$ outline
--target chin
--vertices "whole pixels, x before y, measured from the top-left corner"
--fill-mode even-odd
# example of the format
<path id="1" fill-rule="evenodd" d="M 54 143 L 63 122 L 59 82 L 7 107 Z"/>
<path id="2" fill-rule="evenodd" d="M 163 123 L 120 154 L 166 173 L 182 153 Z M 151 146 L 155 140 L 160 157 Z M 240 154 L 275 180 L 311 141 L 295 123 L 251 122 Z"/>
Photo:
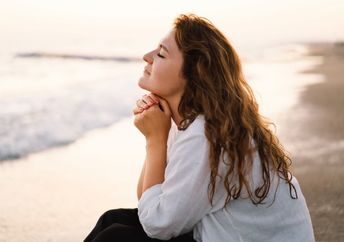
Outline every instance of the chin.
<path id="1" fill-rule="evenodd" d="M 163 97 L 165 96 L 161 91 L 158 87 L 158 89 L 153 87 L 149 85 L 149 79 L 148 81 L 145 77 L 141 77 L 138 82 L 138 85 L 140 88 L 157 95 Z"/>
<path id="2" fill-rule="evenodd" d="M 138 85 L 139 87 L 145 90 L 150 91 L 151 91 L 149 87 L 145 84 L 145 80 L 146 81 L 144 77 L 141 77 L 139 80 Z"/>

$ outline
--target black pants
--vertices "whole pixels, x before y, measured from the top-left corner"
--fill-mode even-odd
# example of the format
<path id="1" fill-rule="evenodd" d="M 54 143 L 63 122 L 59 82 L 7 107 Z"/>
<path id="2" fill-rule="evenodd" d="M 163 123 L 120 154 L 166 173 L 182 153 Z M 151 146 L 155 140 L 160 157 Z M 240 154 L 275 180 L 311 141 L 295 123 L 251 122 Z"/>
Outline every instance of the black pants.
<path id="1" fill-rule="evenodd" d="M 121 208 L 107 211 L 99 218 L 97 224 L 83 242 L 145 242 L 165 241 L 167 240 L 163 240 L 153 239 L 147 236 L 143 229 L 138 217 L 138 208 L 133 208 L 127 209 Z M 193 235 L 192 231 L 188 233 L 174 238 L 167 241 L 175 242 L 194 242 Z"/>

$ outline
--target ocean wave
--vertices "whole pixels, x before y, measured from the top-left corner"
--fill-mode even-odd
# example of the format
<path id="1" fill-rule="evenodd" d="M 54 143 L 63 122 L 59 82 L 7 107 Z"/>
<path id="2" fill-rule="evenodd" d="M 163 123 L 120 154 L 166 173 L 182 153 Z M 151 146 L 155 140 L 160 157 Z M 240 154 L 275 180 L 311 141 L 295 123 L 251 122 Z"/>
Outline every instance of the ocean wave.
<path id="1" fill-rule="evenodd" d="M 136 84 L 131 78 L 117 79 L 102 80 L 74 85 L 59 89 L 42 92 L 30 93 L 26 95 L 5 97 L 0 98 L 0 160 L 17 159 L 33 152 L 40 151 L 52 147 L 68 144 L 76 140 L 88 131 L 110 125 L 124 117 L 131 115 L 131 111 L 137 97 L 140 93 L 139 88 L 134 88 Z"/>
<path id="2" fill-rule="evenodd" d="M 104 56 L 90 55 L 70 54 L 57 53 L 41 52 L 25 52 L 23 53 L 18 53 L 14 55 L 14 57 L 21 58 L 48 58 L 69 59 L 85 60 L 90 61 L 107 61 L 126 62 L 137 62 L 141 61 L 141 58 L 134 57 L 116 56 Z"/>
<path id="3" fill-rule="evenodd" d="M 19 158 L 32 152 L 43 150 L 50 147 L 67 144 L 74 141 L 88 131 L 110 125 L 122 118 L 131 115 L 131 111 L 136 99 L 143 92 L 137 86 L 138 73 L 142 72 L 144 63 L 136 62 L 125 63 L 121 61 L 117 63 L 107 62 L 87 62 L 79 60 L 64 61 L 65 55 L 50 55 L 34 52 L 26 56 L 38 59 L 24 60 L 20 58 L 4 61 L 11 61 L 11 66 L 6 62 L 8 68 L 0 71 L 0 95 L 0 160 Z M 248 62 L 244 63 L 246 73 L 260 105 L 262 114 L 274 121 L 278 120 L 281 112 L 290 108 L 297 100 L 299 91 L 304 85 L 318 80 L 314 77 L 303 76 L 297 71 L 318 63 L 320 60 L 303 56 L 307 49 L 301 45 L 289 45 L 264 51 Z M 42 59 L 46 57 L 55 57 L 60 59 Z M 78 59 L 79 55 L 73 56 L 69 59 Z"/>

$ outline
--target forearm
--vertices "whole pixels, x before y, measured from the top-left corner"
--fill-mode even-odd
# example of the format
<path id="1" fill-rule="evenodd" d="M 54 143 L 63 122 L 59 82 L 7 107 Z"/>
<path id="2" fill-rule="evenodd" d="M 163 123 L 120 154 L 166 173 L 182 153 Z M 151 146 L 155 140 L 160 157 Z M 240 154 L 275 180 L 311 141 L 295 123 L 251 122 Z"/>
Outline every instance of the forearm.
<path id="1" fill-rule="evenodd" d="M 167 139 L 155 139 L 153 140 L 147 140 L 146 147 L 146 154 L 145 167 L 144 171 L 142 189 L 142 193 L 149 188 L 154 185 L 163 183 L 164 179 L 164 175 L 166 167 L 167 145 Z"/>
<path id="2" fill-rule="evenodd" d="M 139 180 L 137 186 L 137 196 L 138 200 L 139 200 L 142 194 L 143 181 L 144 177 L 145 170 L 146 164 L 146 160 L 145 160 L 143 165 L 142 168 Z"/>

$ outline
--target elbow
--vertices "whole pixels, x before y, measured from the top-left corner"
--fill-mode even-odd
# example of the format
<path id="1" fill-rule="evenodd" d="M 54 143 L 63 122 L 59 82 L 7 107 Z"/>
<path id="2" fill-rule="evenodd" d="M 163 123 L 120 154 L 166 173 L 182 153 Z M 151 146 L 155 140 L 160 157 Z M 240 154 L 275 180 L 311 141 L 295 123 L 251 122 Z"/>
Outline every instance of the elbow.
<path id="1" fill-rule="evenodd" d="M 164 240 L 169 240 L 179 235 L 179 228 L 178 223 L 174 223 L 173 221 L 169 221 L 165 220 L 166 221 L 161 220 L 150 222 L 145 220 L 141 221 L 141 224 L 144 230 L 148 237 L 155 239 Z"/>
<path id="2" fill-rule="evenodd" d="M 164 230 L 158 231 L 157 230 L 153 231 L 147 231 L 145 230 L 146 233 L 148 237 L 153 238 L 151 239 L 165 240 L 169 240 L 173 238 L 173 236 L 165 231 Z"/>

